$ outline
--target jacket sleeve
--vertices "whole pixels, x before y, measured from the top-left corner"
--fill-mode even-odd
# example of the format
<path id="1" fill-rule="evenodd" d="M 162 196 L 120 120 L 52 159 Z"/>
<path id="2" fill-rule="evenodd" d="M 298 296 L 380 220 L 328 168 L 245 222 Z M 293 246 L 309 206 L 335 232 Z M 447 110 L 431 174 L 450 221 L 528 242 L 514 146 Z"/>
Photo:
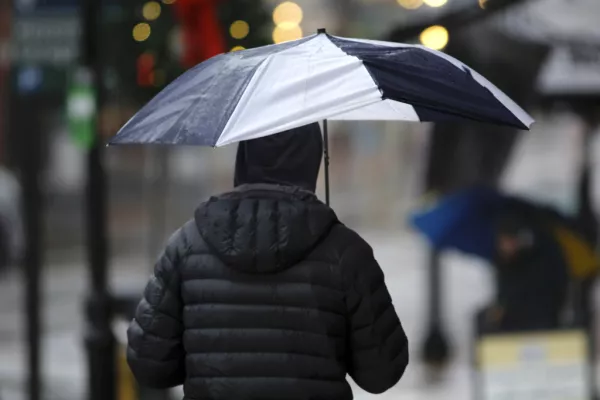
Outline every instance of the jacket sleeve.
<path id="1" fill-rule="evenodd" d="M 395 310 L 384 280 L 384 274 L 374 257 L 372 248 L 361 238 L 343 254 L 342 261 L 348 320 L 348 373 L 360 387 L 369 393 L 380 394 L 393 387 L 401 378 L 408 364 L 408 341 Z"/>
<path id="2" fill-rule="evenodd" d="M 183 328 L 182 317 L 182 303 L 180 293 L 179 263 L 182 257 L 179 249 L 178 242 L 183 242 L 182 231 L 178 231 L 171 239 L 166 249 L 159 259 L 155 266 L 154 273 L 144 291 L 143 297 L 138 306 L 127 333 L 128 338 L 127 359 L 131 370 L 139 383 L 144 386 L 160 389 L 173 387 L 183 384 L 186 375 L 185 366 L 185 355 L 182 343 Z"/>

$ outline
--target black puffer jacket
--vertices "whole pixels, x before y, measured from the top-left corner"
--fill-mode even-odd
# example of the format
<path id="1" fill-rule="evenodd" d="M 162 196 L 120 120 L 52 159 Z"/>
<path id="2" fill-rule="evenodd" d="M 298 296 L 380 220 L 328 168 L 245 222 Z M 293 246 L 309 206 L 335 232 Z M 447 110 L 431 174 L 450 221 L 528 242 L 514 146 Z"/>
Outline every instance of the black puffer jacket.
<path id="1" fill-rule="evenodd" d="M 359 386 L 372 393 L 381 393 L 395 385 L 403 374 L 408 362 L 407 340 L 393 306 L 380 268 L 369 245 L 356 233 L 339 222 L 331 209 L 319 201 L 313 193 L 292 187 L 258 184 L 241 186 L 234 191 L 209 200 L 197 209 L 195 218 L 175 233 L 157 265 L 129 330 L 128 358 L 131 369 L 141 384 L 161 388 L 184 384 L 186 400 L 298 399 L 352 400 L 351 390 L 345 378 L 348 373 Z"/>

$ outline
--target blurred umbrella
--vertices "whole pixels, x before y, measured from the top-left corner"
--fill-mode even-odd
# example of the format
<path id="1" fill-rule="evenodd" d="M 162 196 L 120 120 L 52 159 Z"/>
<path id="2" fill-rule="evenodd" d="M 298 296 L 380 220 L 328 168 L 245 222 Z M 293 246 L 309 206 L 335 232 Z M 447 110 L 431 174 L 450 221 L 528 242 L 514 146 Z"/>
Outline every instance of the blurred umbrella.
<path id="1" fill-rule="evenodd" d="M 426 236 L 435 249 L 453 249 L 489 260 L 493 260 L 495 253 L 495 240 L 498 219 L 503 215 L 515 215 L 522 221 L 538 228 L 544 229 L 552 235 L 561 249 L 569 267 L 572 276 L 582 280 L 595 275 L 600 267 L 600 260 L 593 247 L 579 230 L 575 221 L 561 214 L 552 208 L 534 204 L 523 199 L 503 194 L 494 189 L 483 186 L 476 186 L 447 197 L 431 208 L 413 215 L 412 222 L 415 227 Z"/>

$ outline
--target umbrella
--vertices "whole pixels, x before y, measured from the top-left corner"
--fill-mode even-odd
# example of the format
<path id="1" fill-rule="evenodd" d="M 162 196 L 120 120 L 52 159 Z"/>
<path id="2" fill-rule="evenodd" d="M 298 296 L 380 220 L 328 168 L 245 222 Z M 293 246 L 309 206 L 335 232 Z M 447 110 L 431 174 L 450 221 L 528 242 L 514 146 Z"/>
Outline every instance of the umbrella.
<path id="1" fill-rule="evenodd" d="M 595 275 L 600 267 L 600 261 L 591 244 L 586 241 L 573 220 L 551 208 L 531 203 L 521 198 L 505 195 L 492 188 L 481 186 L 475 186 L 456 193 L 445 198 L 428 209 L 413 214 L 411 221 L 415 228 L 427 237 L 433 247 L 439 249 L 453 249 L 489 260 L 494 259 L 496 234 L 495 225 L 498 216 L 505 212 L 509 212 L 534 225 L 547 229 L 560 247 L 570 269 L 571 275 L 582 279 Z"/>
<path id="2" fill-rule="evenodd" d="M 326 120 L 366 120 L 449 121 L 467 119 L 528 129 L 534 121 L 531 117 L 497 88 L 478 73 L 448 55 L 421 46 L 357 39 L 348 39 L 329 35 L 323 29 L 317 34 L 294 41 L 219 55 L 192 68 L 170 84 L 136 114 L 108 144 L 161 144 L 219 146 L 269 135 L 319 121 L 325 121 L 324 133 L 327 144 Z"/>

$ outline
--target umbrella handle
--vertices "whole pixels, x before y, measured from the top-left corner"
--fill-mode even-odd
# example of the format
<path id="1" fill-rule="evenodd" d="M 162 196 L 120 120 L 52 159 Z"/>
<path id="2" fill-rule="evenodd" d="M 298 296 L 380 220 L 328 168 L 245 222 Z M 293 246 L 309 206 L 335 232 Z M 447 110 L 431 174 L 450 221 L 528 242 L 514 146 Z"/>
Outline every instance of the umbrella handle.
<path id="1" fill-rule="evenodd" d="M 324 154 L 324 164 L 325 170 L 324 168 L 325 178 L 325 193 L 326 203 L 329 207 L 330 203 L 330 186 L 329 181 L 330 183 L 329 176 L 329 149 L 328 126 L 328 122 L 325 118 L 323 121 L 323 138 L 324 144 L 323 148 Z"/>

